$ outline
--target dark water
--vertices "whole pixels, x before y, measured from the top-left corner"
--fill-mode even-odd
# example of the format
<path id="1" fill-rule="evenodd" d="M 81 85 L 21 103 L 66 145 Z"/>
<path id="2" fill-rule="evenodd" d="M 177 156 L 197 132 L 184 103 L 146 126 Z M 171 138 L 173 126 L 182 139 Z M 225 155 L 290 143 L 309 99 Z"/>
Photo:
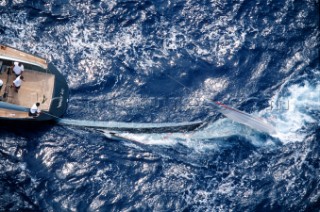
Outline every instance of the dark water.
<path id="1" fill-rule="evenodd" d="M 0 211 L 219 211 L 320 211 L 320 124 L 319 7 L 319 0 L 301 1 L 288 0 L 196 1 L 128 1 L 124 0 L 60 1 L 1 0 L 0 5 L 0 42 L 50 59 L 65 76 L 71 89 L 69 109 L 64 117 L 76 119 L 151 122 L 170 122 L 208 120 L 208 126 L 195 132 L 164 134 L 122 134 L 141 143 L 124 141 L 118 142 L 110 140 L 100 133 L 90 129 L 58 126 L 45 126 L 34 131 L 28 129 L 1 127 L 0 164 Z M 265 118 L 277 128 L 277 135 L 268 135 L 254 131 L 224 118 L 205 103 L 204 99 L 213 99 Z"/>

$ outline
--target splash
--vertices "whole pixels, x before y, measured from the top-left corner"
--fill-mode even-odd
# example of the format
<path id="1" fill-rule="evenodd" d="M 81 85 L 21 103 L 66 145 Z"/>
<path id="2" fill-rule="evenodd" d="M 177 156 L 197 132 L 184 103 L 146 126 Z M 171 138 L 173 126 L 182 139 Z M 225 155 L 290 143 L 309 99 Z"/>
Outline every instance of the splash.
<path id="1" fill-rule="evenodd" d="M 306 81 L 300 84 L 296 84 L 289 86 L 286 90 L 287 95 L 283 96 L 276 96 L 274 101 L 271 102 L 272 108 L 262 111 L 274 124 L 278 133 L 274 136 L 280 139 L 283 143 L 303 141 L 310 132 L 310 128 L 314 126 L 320 126 L 319 120 L 317 116 L 319 117 L 320 99 L 320 84 L 313 85 Z"/>

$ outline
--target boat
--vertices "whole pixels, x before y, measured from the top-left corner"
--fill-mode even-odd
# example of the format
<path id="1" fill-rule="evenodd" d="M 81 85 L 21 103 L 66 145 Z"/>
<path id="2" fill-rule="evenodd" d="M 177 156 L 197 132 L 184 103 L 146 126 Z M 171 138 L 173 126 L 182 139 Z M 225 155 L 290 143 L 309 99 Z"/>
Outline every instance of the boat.
<path id="1" fill-rule="evenodd" d="M 67 110 L 69 94 L 69 89 L 66 81 L 62 74 L 57 69 L 54 65 L 43 58 L 5 45 L 0 45 L 0 79 L 3 83 L 0 92 L 0 122 L 6 124 L 1 124 L 0 126 L 5 126 L 8 124 L 16 125 L 18 122 L 24 125 L 26 123 L 28 127 L 39 126 L 33 123 L 41 123 L 48 122 L 61 125 L 84 127 L 112 130 L 134 132 L 166 132 L 189 131 L 195 129 L 203 124 L 201 121 L 177 123 L 130 123 L 106 121 L 77 120 L 61 118 Z M 16 63 L 22 63 L 25 69 L 22 73 L 23 79 L 22 84 L 18 92 L 12 85 L 17 76 L 13 70 Z M 36 103 L 40 103 L 40 108 L 41 112 L 36 116 L 30 115 L 30 109 Z"/>
<path id="2" fill-rule="evenodd" d="M 14 48 L 4 45 L 0 45 L 0 79 L 2 80 L 2 84 L 0 92 L 0 121 L 13 121 L 14 123 L 21 122 L 32 123 L 39 122 L 52 121 L 62 117 L 67 108 L 69 93 L 69 88 L 65 79 L 63 76 L 52 63 L 43 58 Z M 20 88 L 17 93 L 12 83 L 16 78 L 13 68 L 13 63 L 21 63 L 24 67 L 24 71 L 22 72 L 23 80 Z M 36 116 L 31 116 L 30 112 L 30 108 L 39 101 L 41 112 Z"/>

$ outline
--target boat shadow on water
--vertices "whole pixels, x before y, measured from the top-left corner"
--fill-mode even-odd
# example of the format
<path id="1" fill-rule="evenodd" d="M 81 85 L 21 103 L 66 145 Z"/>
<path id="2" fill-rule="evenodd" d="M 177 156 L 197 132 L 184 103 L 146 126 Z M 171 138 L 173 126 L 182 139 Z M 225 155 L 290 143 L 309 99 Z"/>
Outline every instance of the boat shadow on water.
<path id="1" fill-rule="evenodd" d="M 28 137 L 32 138 L 39 137 L 49 131 L 54 127 L 55 123 L 50 121 L 46 122 L 36 122 L 32 123 L 28 122 L 21 122 L 17 123 L 16 121 L 0 121 L 0 132 L 2 139 L 5 139 L 7 134 L 8 135 L 13 134 L 24 137 L 28 140 Z"/>

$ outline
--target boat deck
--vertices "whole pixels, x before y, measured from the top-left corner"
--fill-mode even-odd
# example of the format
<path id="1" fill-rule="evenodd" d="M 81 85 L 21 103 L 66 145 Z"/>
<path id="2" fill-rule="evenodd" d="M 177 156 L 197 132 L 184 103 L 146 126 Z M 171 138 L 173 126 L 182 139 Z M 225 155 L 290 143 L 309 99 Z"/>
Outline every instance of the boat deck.
<path id="1" fill-rule="evenodd" d="M 5 97 L 3 101 L 13 104 L 29 108 L 36 102 L 40 102 L 40 109 L 44 111 L 49 111 L 54 85 L 55 77 L 53 74 L 45 73 L 29 70 L 25 70 L 23 73 L 24 80 L 17 94 L 13 86 L 11 88 L 12 82 L 16 79 L 14 72 L 13 74 L 10 67 L 9 76 L 6 71 L 1 72 L 0 77 L 4 83 L 0 92 L 0 96 L 2 96 L 6 93 Z M 0 116 L 6 117 L 10 117 L 23 118 L 28 117 L 28 113 L 22 112 L 13 111 L 2 109 L 0 109 Z"/>

